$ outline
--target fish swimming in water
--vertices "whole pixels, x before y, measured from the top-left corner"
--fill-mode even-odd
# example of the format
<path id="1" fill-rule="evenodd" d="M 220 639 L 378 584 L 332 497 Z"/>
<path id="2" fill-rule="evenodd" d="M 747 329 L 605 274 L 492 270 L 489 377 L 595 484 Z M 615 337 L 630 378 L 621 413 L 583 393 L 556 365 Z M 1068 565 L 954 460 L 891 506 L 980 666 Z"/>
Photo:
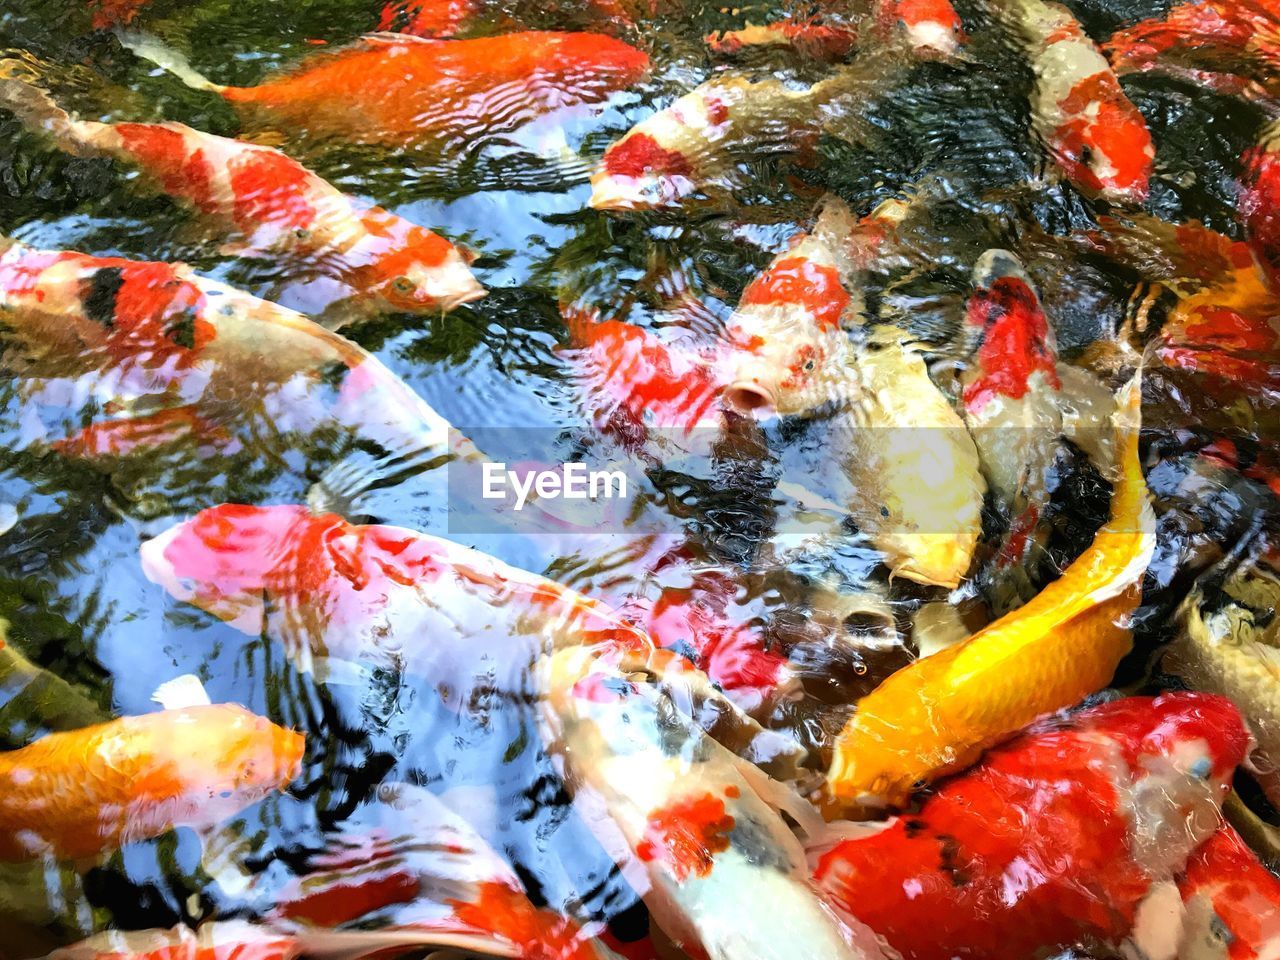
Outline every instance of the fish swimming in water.
<path id="1" fill-rule="evenodd" d="M 826 406 L 838 468 L 855 492 L 848 499 L 848 514 L 884 556 L 894 576 L 955 588 L 967 571 L 980 533 L 984 482 L 980 474 L 978 453 L 962 420 L 929 376 L 921 351 L 897 328 L 861 326 L 858 288 L 847 288 L 844 279 L 869 252 L 860 241 L 880 237 L 885 223 L 876 215 L 857 222 L 843 200 L 827 197 L 811 232 L 802 235 L 744 290 L 737 309 L 725 324 L 724 403 L 732 409 L 756 416 L 810 414 Z M 861 493 L 868 490 L 878 491 L 875 504 Z M 856 343 L 847 327 L 858 327 Z"/>
<path id="2" fill-rule="evenodd" d="M 1032 125 L 1050 156 L 1074 186 L 1088 194 L 1118 203 L 1139 204 L 1147 198 L 1155 149 L 1144 118 L 1123 91 L 1113 69 L 1065 6 L 1040 0 L 996 0 L 995 13 L 1019 32 L 1029 48 L 1028 57 L 1036 78 L 1032 106 Z"/>
<path id="3" fill-rule="evenodd" d="M 292 937 L 239 920 L 229 920 L 202 924 L 196 930 L 182 924 L 168 930 L 111 930 L 102 932 L 78 943 L 52 951 L 45 960 L 181 960 L 227 960 L 233 956 L 237 960 L 294 960 L 302 955 L 302 949 Z"/>
<path id="4" fill-rule="evenodd" d="M 1157 905 L 1197 845 L 1216 832 L 1234 768 L 1243 760 L 1249 739 L 1238 710 L 1225 698 L 1196 693 L 1171 693 L 1155 698 L 1131 696 L 1040 725 L 987 754 L 976 766 L 942 783 L 917 811 L 900 815 L 876 833 L 841 841 L 816 857 L 815 879 L 833 903 L 867 923 L 907 960 L 1016 960 L 1101 942 L 1117 946 L 1144 926 L 1144 913 Z"/>
<path id="5" fill-rule="evenodd" d="M 220 86 L 198 75 L 180 56 L 148 38 L 128 38 L 133 51 L 169 69 L 190 86 L 216 92 L 249 121 L 282 127 L 311 139 L 394 148 L 435 145 L 455 154 L 472 148 L 479 139 L 512 131 L 554 110 L 597 102 L 639 80 L 649 70 L 648 56 L 633 47 L 602 34 L 525 31 L 463 40 L 435 40 L 394 33 L 370 34 L 344 49 L 321 55 L 282 75 L 250 87 Z"/>
<path id="6" fill-rule="evenodd" d="M 88 728 L 48 734 L 27 746 L 0 754 L 0 830 L 0 861 L 14 862 L 50 856 L 59 859 L 86 859 L 131 842 L 151 838 L 180 825 L 212 825 L 284 787 L 298 775 L 305 744 L 302 736 L 229 703 L 185 708 L 122 718 Z"/>
<path id="7" fill-rule="evenodd" d="M 754 25 L 707 36 L 708 47 L 719 53 L 735 53 L 747 47 L 782 45 L 793 47 L 816 59 L 832 62 L 842 60 L 857 47 L 860 38 L 872 33 L 878 42 L 891 42 L 897 29 L 903 31 L 910 46 L 919 56 L 948 58 L 957 52 L 963 39 L 961 20 L 949 0 L 877 0 L 867 18 L 850 19 L 838 8 L 830 6 L 813 16 L 786 18 L 763 25 Z"/>
<path id="8" fill-rule="evenodd" d="M 731 193 L 738 180 L 738 164 L 748 158 L 756 162 L 768 156 L 794 157 L 812 149 L 822 131 L 847 138 L 870 135 L 859 121 L 859 108 L 878 90 L 908 69 L 896 45 L 875 49 L 810 87 L 798 88 L 771 77 L 755 80 L 736 74 L 717 75 L 640 122 L 608 147 L 591 177 L 592 192 L 589 202 L 593 208 L 620 211 L 677 207 L 696 195 Z"/>
<path id="9" fill-rule="evenodd" d="M 1141 393 L 1139 376 L 1124 388 L 1116 415 L 1116 453 L 1120 468 L 1112 496 L 1111 515 L 1085 552 L 1035 598 L 964 641 L 897 671 L 857 705 L 856 711 L 836 741 L 827 780 L 829 814 L 902 804 L 917 786 L 972 763 L 987 748 L 1007 738 L 1041 715 L 1070 706 L 1105 685 L 1131 644 L 1126 618 L 1139 603 L 1142 578 L 1155 546 L 1154 517 L 1138 456 Z"/>
<path id="10" fill-rule="evenodd" d="M 751 25 L 708 35 L 706 39 L 709 48 L 717 53 L 734 54 L 748 48 L 767 46 L 783 46 L 792 47 L 815 59 L 826 61 L 839 61 L 856 49 L 859 35 L 858 25 L 839 18 L 825 15 L 801 18 L 787 18 L 764 25 Z"/>
<path id="11" fill-rule="evenodd" d="M 1280 201 L 1280 121 L 1268 125 L 1261 133 L 1258 146 L 1247 153 L 1244 159 L 1244 173 L 1238 208 L 1239 216 L 1253 245 L 1261 259 L 1267 264 L 1273 285 L 1280 284 L 1280 215 L 1277 211 L 1277 205 Z"/>
<path id="12" fill-rule="evenodd" d="M 382 8 L 377 30 L 403 33 L 426 38 L 445 38 L 454 36 L 464 24 L 477 13 L 477 4 L 472 0 L 389 0 Z"/>
<path id="13" fill-rule="evenodd" d="M 1183 630 L 1164 656 L 1164 670 L 1183 678 L 1195 688 L 1229 697 L 1243 710 L 1257 743 L 1252 766 L 1260 785 L 1273 803 L 1280 803 L 1280 623 L 1275 618 L 1276 605 L 1280 600 L 1280 574 L 1261 559 L 1242 566 L 1215 589 L 1199 586 L 1187 597 L 1183 610 Z"/>
<path id="14" fill-rule="evenodd" d="M 462 440 L 451 443 L 448 424 L 372 355 L 300 314 L 200 276 L 183 265 L 91 256 L 69 251 L 40 251 L 12 241 L 0 255 L 0 366 L 22 382 L 33 411 L 24 429 L 29 443 L 64 443 L 69 454 L 119 453 L 149 435 L 158 440 L 195 430 L 212 442 L 258 443 L 285 435 L 332 429 L 377 446 L 398 464 L 439 465 L 470 447 Z M 340 461 L 321 483 L 333 496 L 353 495 L 371 480 L 371 471 Z M 111 414 L 90 436 L 75 419 L 71 425 L 36 421 L 47 406 L 49 417 L 107 410 Z"/>
<path id="15" fill-rule="evenodd" d="M 32 128 L 43 131 L 59 148 L 79 156 L 105 156 L 118 159 L 144 172 L 154 185 L 218 226 L 233 238 L 223 249 L 285 261 L 287 272 L 305 274 L 316 269 L 340 282 L 350 292 L 345 304 L 358 313 L 382 311 L 438 313 L 482 297 L 485 292 L 468 268 L 471 257 L 437 234 L 381 208 L 359 203 L 275 148 L 203 133 L 179 123 L 105 123 L 72 119 L 41 90 L 24 79 L 0 79 L 0 101 Z"/>
<path id="16" fill-rule="evenodd" d="M 1177 884 L 1183 903 L 1177 960 L 1280 960 L 1280 880 L 1264 866 L 1231 826 L 1224 825 L 1192 855 Z"/>

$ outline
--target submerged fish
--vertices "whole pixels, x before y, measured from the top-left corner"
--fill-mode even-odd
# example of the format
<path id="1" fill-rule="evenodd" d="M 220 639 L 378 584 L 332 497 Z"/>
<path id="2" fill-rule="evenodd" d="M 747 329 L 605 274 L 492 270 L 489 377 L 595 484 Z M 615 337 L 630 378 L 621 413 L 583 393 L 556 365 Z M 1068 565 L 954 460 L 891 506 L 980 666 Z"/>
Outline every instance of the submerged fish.
<path id="1" fill-rule="evenodd" d="M 827 61 L 836 61 L 844 58 L 856 48 L 859 35 L 858 25 L 840 18 L 822 15 L 810 17 L 790 17 L 763 25 L 749 25 L 743 28 L 719 32 L 705 37 L 709 48 L 718 53 L 733 54 L 747 48 L 766 46 L 785 46 L 792 47 L 816 59 Z"/>
<path id="2" fill-rule="evenodd" d="M 1125 388 L 1116 417 L 1116 448 L 1120 469 L 1112 499 L 1111 516 L 1085 551 L 1034 599 L 961 643 L 900 669 L 863 700 L 837 740 L 827 782 L 831 812 L 902 804 L 916 786 L 972 763 L 986 748 L 1006 738 L 1041 715 L 1066 707 L 1106 685 L 1131 642 L 1126 619 L 1139 602 L 1142 578 L 1155 546 L 1154 519 L 1138 456 L 1141 391 L 1137 377 Z"/>
<path id="3" fill-rule="evenodd" d="M 297 313 L 196 274 L 183 265 L 90 256 L 68 251 L 40 251 L 12 242 L 0 257 L 0 366 L 23 382 L 33 409 L 23 431 L 28 443 L 66 441 L 69 454 L 119 453 L 151 431 L 161 439 L 190 428 L 216 440 L 220 430 L 240 443 L 277 442 L 280 436 L 305 435 L 324 428 L 380 448 L 397 464 L 440 465 L 451 457 L 448 424 L 373 356 Z M 69 407 L 77 418 L 85 410 L 109 412 L 93 436 L 37 421 L 43 400 L 52 414 Z M 350 495 L 369 477 L 334 474 L 323 481 L 330 494 Z M 151 418 L 144 429 L 136 418 Z"/>
<path id="4" fill-rule="evenodd" d="M 359 311 L 441 312 L 483 296 L 485 292 L 468 269 L 469 257 L 441 236 L 379 207 L 359 203 L 283 153 L 269 147 L 203 133 L 179 123 L 104 123 L 73 119 L 38 88 L 20 79 L 0 79 L 0 102 L 30 126 L 47 134 L 59 148 L 77 155 L 109 156 L 123 161 L 145 173 L 158 188 L 220 226 L 234 238 L 223 249 L 274 258 L 285 257 L 288 271 L 303 274 L 315 272 L 332 277 L 349 289 L 349 304 Z"/>
<path id="5" fill-rule="evenodd" d="M 1280 158 L 1280 121 L 1265 127 L 1259 139 L 1259 145 L 1248 153 L 1244 159 L 1245 170 L 1239 204 L 1239 216 L 1256 251 L 1268 266 L 1273 284 L 1280 282 Z"/>
<path id="6" fill-rule="evenodd" d="M 591 178 L 590 206 L 602 210 L 630 210 L 675 207 L 696 194 L 731 191 L 737 181 L 739 164 L 749 159 L 754 163 L 770 156 L 796 156 L 812 149 L 821 131 L 854 138 L 865 134 L 858 121 L 860 108 L 878 90 L 906 71 L 906 63 L 894 45 L 873 51 L 808 87 L 797 87 L 771 77 L 754 80 L 735 74 L 718 75 L 643 120 L 608 147 Z"/>
<path id="7" fill-rule="evenodd" d="M 827 5 L 827 9 L 810 17 L 789 17 L 761 26 L 752 26 L 708 36 L 708 45 L 717 52 L 734 53 L 746 47 L 778 45 L 791 46 L 817 59 L 835 61 L 845 58 L 870 31 L 867 24 L 843 16 L 838 7 Z M 902 31 L 910 47 L 919 55 L 949 57 L 956 53 L 963 38 L 961 21 L 949 0 L 876 0 L 870 15 L 879 42 L 894 42 L 896 31 Z"/>
<path id="8" fill-rule="evenodd" d="M 103 722 L 108 719 L 101 707 L 73 685 L 55 674 L 34 664 L 9 642 L 6 622 L 0 619 L 0 714 L 7 719 L 19 719 L 24 730 L 33 725 L 56 731 L 72 730 Z M 10 747 L 22 744 L 6 743 Z"/>
<path id="9" fill-rule="evenodd" d="M 776 797 L 785 789 L 737 758 L 673 708 L 662 690 L 662 671 L 642 651 L 600 646 L 561 649 L 544 663 L 550 695 L 545 712 L 553 743 L 565 762 L 568 781 L 578 801 L 600 807 L 619 829 L 652 885 L 645 900 L 656 921 L 679 948 L 717 960 L 777 960 L 821 957 L 836 960 L 870 960 L 887 956 L 876 938 L 856 920 L 841 923 L 819 899 L 808 880 L 803 850 L 771 801 L 786 807 L 804 823 L 805 810 Z M 741 910 L 741 899 L 747 890 L 769 909 Z"/>
<path id="10" fill-rule="evenodd" d="M 60 859 L 84 859 L 135 841 L 154 837 L 178 825 L 213 825 L 287 785 L 298 774 L 304 747 L 304 737 L 232 704 L 188 707 L 123 718 L 79 730 L 49 734 L 25 747 L 0 754 L 0 860 L 13 862 L 50 856 Z"/>
<path id="11" fill-rule="evenodd" d="M 513 869 L 458 815 L 427 790 L 410 784 L 380 783 L 372 801 L 361 806 L 343 826 L 341 834 L 304 874 L 274 895 L 269 918 L 274 928 L 290 932 L 308 956 L 355 955 L 386 949 L 448 948 L 538 960 L 596 960 L 603 955 L 574 921 L 548 907 L 535 907 Z"/>
<path id="12" fill-rule="evenodd" d="M 302 955 L 302 949 L 291 936 L 237 920 L 205 923 L 195 930 L 182 924 L 169 930 L 109 930 L 50 953 L 46 960 L 174 960 L 291 960 Z"/>
<path id="13" fill-rule="evenodd" d="M 1032 108 L 1032 125 L 1050 155 L 1073 185 L 1089 194 L 1115 202 L 1138 204 L 1146 200 L 1155 150 L 1144 118 L 1124 93 L 1112 68 L 1066 7 L 1037 0 L 1000 0 L 996 11 L 1022 34 L 1029 46 L 1029 57 L 1036 79 Z"/>
<path id="14" fill-rule="evenodd" d="M 1280 960 L 1280 880 L 1263 865 L 1231 826 L 1225 825 L 1192 855 L 1177 885 L 1183 902 L 1177 960 Z"/>
<path id="15" fill-rule="evenodd" d="M 1260 560 L 1237 571 L 1220 585 L 1220 596 L 1207 595 L 1204 587 L 1195 588 L 1185 602 L 1183 632 L 1166 654 L 1163 669 L 1185 678 L 1193 687 L 1229 697 L 1243 710 L 1257 743 L 1253 766 L 1260 783 L 1273 803 L 1280 803 L 1280 622 L 1275 619 L 1276 604 L 1280 603 L 1280 574 Z"/>
<path id="16" fill-rule="evenodd" d="M 454 36 L 464 24 L 477 13 L 476 0 L 388 0 L 382 8 L 378 25 L 378 31 L 392 31 L 427 38 L 444 38 Z"/>
<path id="17" fill-rule="evenodd" d="M 842 841 L 818 857 L 815 876 L 821 889 L 837 906 L 867 923 L 907 960 L 1020 960 L 1101 942 L 1116 945 L 1145 925 L 1144 914 L 1158 904 L 1195 847 L 1217 830 L 1231 775 L 1247 751 L 1248 736 L 1238 711 L 1225 697 L 1175 692 L 1157 698 L 1131 697 L 1098 706 L 1037 728 L 987 754 L 977 766 L 945 782 L 912 813 L 902 815 L 869 836 Z M 1170 956 L 1153 950 L 1141 956 Z"/>
<path id="18" fill-rule="evenodd" d="M 250 87 L 220 86 L 200 76 L 179 56 L 149 39 L 132 39 L 133 50 L 171 70 L 191 86 L 216 92 L 247 117 L 317 139 L 392 147 L 434 144 L 454 153 L 467 150 L 480 137 L 511 131 L 553 110 L 599 101 L 639 80 L 649 68 L 648 56 L 627 44 L 600 34 L 528 31 L 464 40 L 434 40 L 393 33 L 367 35 L 352 46 L 306 61 L 284 75 Z"/>

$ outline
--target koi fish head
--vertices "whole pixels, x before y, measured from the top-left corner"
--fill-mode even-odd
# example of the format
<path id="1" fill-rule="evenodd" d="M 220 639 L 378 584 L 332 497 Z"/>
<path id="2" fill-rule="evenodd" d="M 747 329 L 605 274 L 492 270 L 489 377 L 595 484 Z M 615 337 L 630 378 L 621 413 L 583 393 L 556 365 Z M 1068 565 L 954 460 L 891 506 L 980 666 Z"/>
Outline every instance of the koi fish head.
<path id="1" fill-rule="evenodd" d="M 1219 808 L 1230 787 L 1231 777 L 1251 748 L 1251 738 L 1237 709 L 1228 699 L 1214 695 L 1190 692 L 1166 694 L 1152 699 L 1138 697 L 1126 698 L 1090 710 L 1087 729 L 1105 732 L 1119 747 L 1133 784 L 1126 799 L 1131 821 L 1131 847 L 1136 859 L 1152 868 L 1174 872 L 1193 849 L 1215 832 L 1220 824 Z"/>
<path id="2" fill-rule="evenodd" d="M 609 147 L 591 180 L 592 192 L 588 204 L 595 209 L 610 210 L 646 209 L 674 206 L 695 190 L 691 162 L 682 152 L 663 146 L 653 134 L 638 128 Z"/>
<path id="3" fill-rule="evenodd" d="M 1280 143 L 1273 141 L 1271 145 L 1253 150 L 1245 158 L 1245 184 L 1239 200 L 1240 215 L 1247 229 L 1249 237 L 1260 255 L 1274 269 L 1280 268 L 1280 150 L 1268 147 L 1280 147 Z"/>
<path id="4" fill-rule="evenodd" d="M 1050 150 L 1072 183 L 1089 193 L 1112 202 L 1137 204 L 1146 200 L 1155 152 L 1150 133 L 1142 115 L 1125 95 L 1113 73 L 1104 70 L 1078 83 L 1060 106 L 1067 118 L 1053 133 Z"/>
<path id="5" fill-rule="evenodd" d="M 469 268 L 475 256 L 461 250 L 434 232 L 415 226 L 403 241 L 365 270 L 360 278 L 360 285 L 365 295 L 375 303 L 390 311 L 411 313 L 446 312 L 462 304 L 482 298 L 486 293 Z"/>
<path id="6" fill-rule="evenodd" d="M 996 397 L 1022 398 L 1030 388 L 1029 381 L 1037 371 L 1056 390 L 1060 385 L 1056 371 L 1056 359 L 1051 332 L 1036 292 L 1018 257 L 1007 251 L 995 249 L 985 252 L 975 265 L 973 279 L 975 289 L 968 303 L 966 322 L 977 344 L 962 396 L 969 413 L 977 413 Z"/>
<path id="7" fill-rule="evenodd" d="M 744 290 L 737 310 L 725 324 L 729 342 L 722 361 L 720 382 L 728 383 L 721 398 L 730 410 L 757 417 L 798 414 L 815 409 L 833 398 L 848 341 L 839 321 L 852 299 L 843 286 L 835 267 L 805 254 L 803 244 L 775 261 Z"/>

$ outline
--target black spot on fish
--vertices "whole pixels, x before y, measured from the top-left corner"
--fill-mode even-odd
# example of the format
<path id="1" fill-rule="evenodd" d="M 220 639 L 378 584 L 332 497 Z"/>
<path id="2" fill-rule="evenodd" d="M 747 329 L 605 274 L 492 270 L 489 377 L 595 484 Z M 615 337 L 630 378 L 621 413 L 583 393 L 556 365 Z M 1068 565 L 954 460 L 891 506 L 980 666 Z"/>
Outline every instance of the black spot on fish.
<path id="1" fill-rule="evenodd" d="M 783 874 L 790 873 L 795 867 L 783 848 L 775 842 L 768 826 L 748 815 L 744 815 L 734 811 L 734 826 L 729 835 L 730 846 L 753 865 L 772 868 Z"/>
<path id="2" fill-rule="evenodd" d="M 94 322 L 110 330 L 114 326 L 118 294 L 123 284 L 123 270 L 118 267 L 97 269 L 86 282 L 81 297 L 86 316 Z"/>
<path id="3" fill-rule="evenodd" d="M 940 845 L 940 870 L 949 877 L 954 887 L 961 887 L 967 884 L 971 878 L 969 874 L 961 865 L 959 844 L 953 836 L 945 834 L 938 834 L 937 839 Z"/>
<path id="4" fill-rule="evenodd" d="M 173 343 L 186 349 L 192 349 L 195 345 L 195 335 L 194 326 L 196 317 L 192 311 L 185 311 L 166 328 L 166 335 Z"/>
<path id="5" fill-rule="evenodd" d="M 904 833 L 908 839 L 913 839 L 918 836 L 927 829 L 927 825 L 924 821 L 914 818 L 904 820 Z"/>

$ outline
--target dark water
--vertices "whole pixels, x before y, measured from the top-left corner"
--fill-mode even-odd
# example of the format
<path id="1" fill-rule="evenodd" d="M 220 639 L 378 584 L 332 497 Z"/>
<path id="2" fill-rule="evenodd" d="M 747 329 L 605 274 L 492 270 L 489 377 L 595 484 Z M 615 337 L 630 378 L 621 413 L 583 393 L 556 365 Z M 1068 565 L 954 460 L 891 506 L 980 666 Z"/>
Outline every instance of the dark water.
<path id="1" fill-rule="evenodd" d="M 514 22 L 553 29 L 603 28 L 651 54 L 652 76 L 593 108 L 559 117 L 569 151 L 548 162 L 510 145 L 444 161 L 328 141 L 302 145 L 264 135 L 333 183 L 477 251 L 474 270 L 490 295 L 441 316 L 384 315 L 342 331 L 385 363 L 448 421 L 499 459 L 564 458 L 601 445 L 574 384 L 560 300 L 620 306 L 619 316 L 652 330 L 680 325 L 666 290 L 686 288 L 711 327 L 730 313 L 746 283 L 783 247 L 825 190 L 843 196 L 859 214 L 911 184 L 935 183 L 927 224 L 912 232 L 907 266 L 871 277 L 867 303 L 945 351 L 956 332 L 974 259 L 993 245 L 1019 251 L 1040 289 L 1063 355 L 1071 358 L 1121 326 L 1144 273 L 1054 240 L 1094 225 L 1105 208 L 1048 177 L 1041 149 L 1028 132 L 1031 75 L 979 9 L 958 5 L 972 38 L 961 63 L 920 63 L 864 105 L 871 135 L 854 144 L 827 136 L 804 163 L 765 157 L 745 170 L 740 190 L 675 213 L 612 214 L 587 208 L 589 163 L 633 124 L 724 66 L 701 42 L 707 32 L 775 18 L 786 6 L 754 3 L 732 10 L 673 2 L 631 27 L 573 3 L 494 5 L 470 29 L 497 34 Z M 138 544 L 206 505 L 300 501 L 317 471 L 285 463 L 195 458 L 181 448 L 103 468 L 24 448 L 18 437 L 23 398 L 16 377 L 0 395 L 0 504 L 16 507 L 16 524 L 0 536 L 0 611 L 12 648 L 70 685 L 103 716 L 148 713 L 155 686 L 184 672 L 198 675 L 214 702 L 233 701 L 307 734 L 303 773 L 286 792 L 248 808 L 231 826 L 250 838 L 243 863 L 276 883 L 300 866 L 382 781 L 416 782 L 439 794 L 471 790 L 481 835 L 515 866 L 534 900 L 607 921 L 624 940 L 647 926 L 636 895 L 576 814 L 536 731 L 536 718 L 457 649 L 452 670 L 472 687 L 468 710 L 457 711 L 390 671 L 374 671 L 352 684 L 319 685 L 272 644 L 171 599 L 138 568 Z M 853 701 L 914 655 L 909 622 L 922 602 L 945 595 L 900 579 L 890 583 L 866 548 L 782 563 L 754 556 L 770 530 L 769 485 L 784 451 L 803 448 L 806 426 L 782 423 L 741 441 L 763 458 L 709 458 L 638 471 L 658 535 L 683 544 L 701 567 L 729 572 L 739 589 L 740 612 L 792 660 L 806 696 L 762 710 L 766 724 L 794 732 L 819 757 Z M 1172 431 L 1187 424 L 1263 439 L 1276 427 L 1275 393 L 1248 401 L 1205 396 L 1199 380 L 1164 371 L 1149 378 L 1147 468 L 1162 531 L 1134 646 L 1116 681 L 1129 692 L 1169 682 L 1151 669 L 1189 584 L 1237 543 L 1275 529 L 1275 494 L 1230 470 L 1201 480 Z M 39 248 L 182 262 L 262 296 L 305 307 L 305 291 L 283 289 L 269 268 L 228 258 L 176 203 L 141 189 L 122 163 L 64 156 L 0 110 L 0 231 Z M 0 956 L 29 957 L 100 928 L 138 929 L 255 913 L 253 894 L 229 893 L 202 869 L 202 839 L 182 828 L 77 868 L 0 867 Z M 221 135 L 240 133 L 239 118 L 218 96 L 193 90 L 125 49 L 75 0 L 0 0 L 0 45 L 37 57 L 58 102 L 84 118 L 181 122 Z M 152 2 L 138 23 L 188 54 L 195 67 L 218 82 L 247 84 L 376 27 L 380 4 L 368 0 Z M 1153 75 L 1124 82 L 1159 145 L 1148 211 L 1171 223 L 1194 219 L 1235 238 L 1238 162 L 1265 120 L 1260 109 Z M 622 522 L 608 536 L 552 539 L 476 528 L 455 536 L 512 563 L 618 599 L 646 573 L 641 563 L 612 557 L 638 537 Z M 813 607 L 812 583 L 835 576 L 847 593 L 870 590 L 885 598 L 897 646 L 857 649 L 834 643 L 844 625 Z M 1082 549 L 1106 513 L 1106 487 L 1085 467 L 1065 473 L 1051 561 L 1031 577 L 1041 584 Z M 369 494 L 353 518 L 422 529 L 438 522 L 439 490 L 412 476 Z M 1164 12 L 1161 3 L 1069 3 L 1095 40 L 1118 25 Z M 28 743 L 48 728 L 20 695 L 0 706 L 0 731 L 8 748 Z M 783 49 L 751 53 L 745 68 L 811 78 L 823 68 Z M 980 601 L 968 616 L 974 628 L 991 616 Z"/>

